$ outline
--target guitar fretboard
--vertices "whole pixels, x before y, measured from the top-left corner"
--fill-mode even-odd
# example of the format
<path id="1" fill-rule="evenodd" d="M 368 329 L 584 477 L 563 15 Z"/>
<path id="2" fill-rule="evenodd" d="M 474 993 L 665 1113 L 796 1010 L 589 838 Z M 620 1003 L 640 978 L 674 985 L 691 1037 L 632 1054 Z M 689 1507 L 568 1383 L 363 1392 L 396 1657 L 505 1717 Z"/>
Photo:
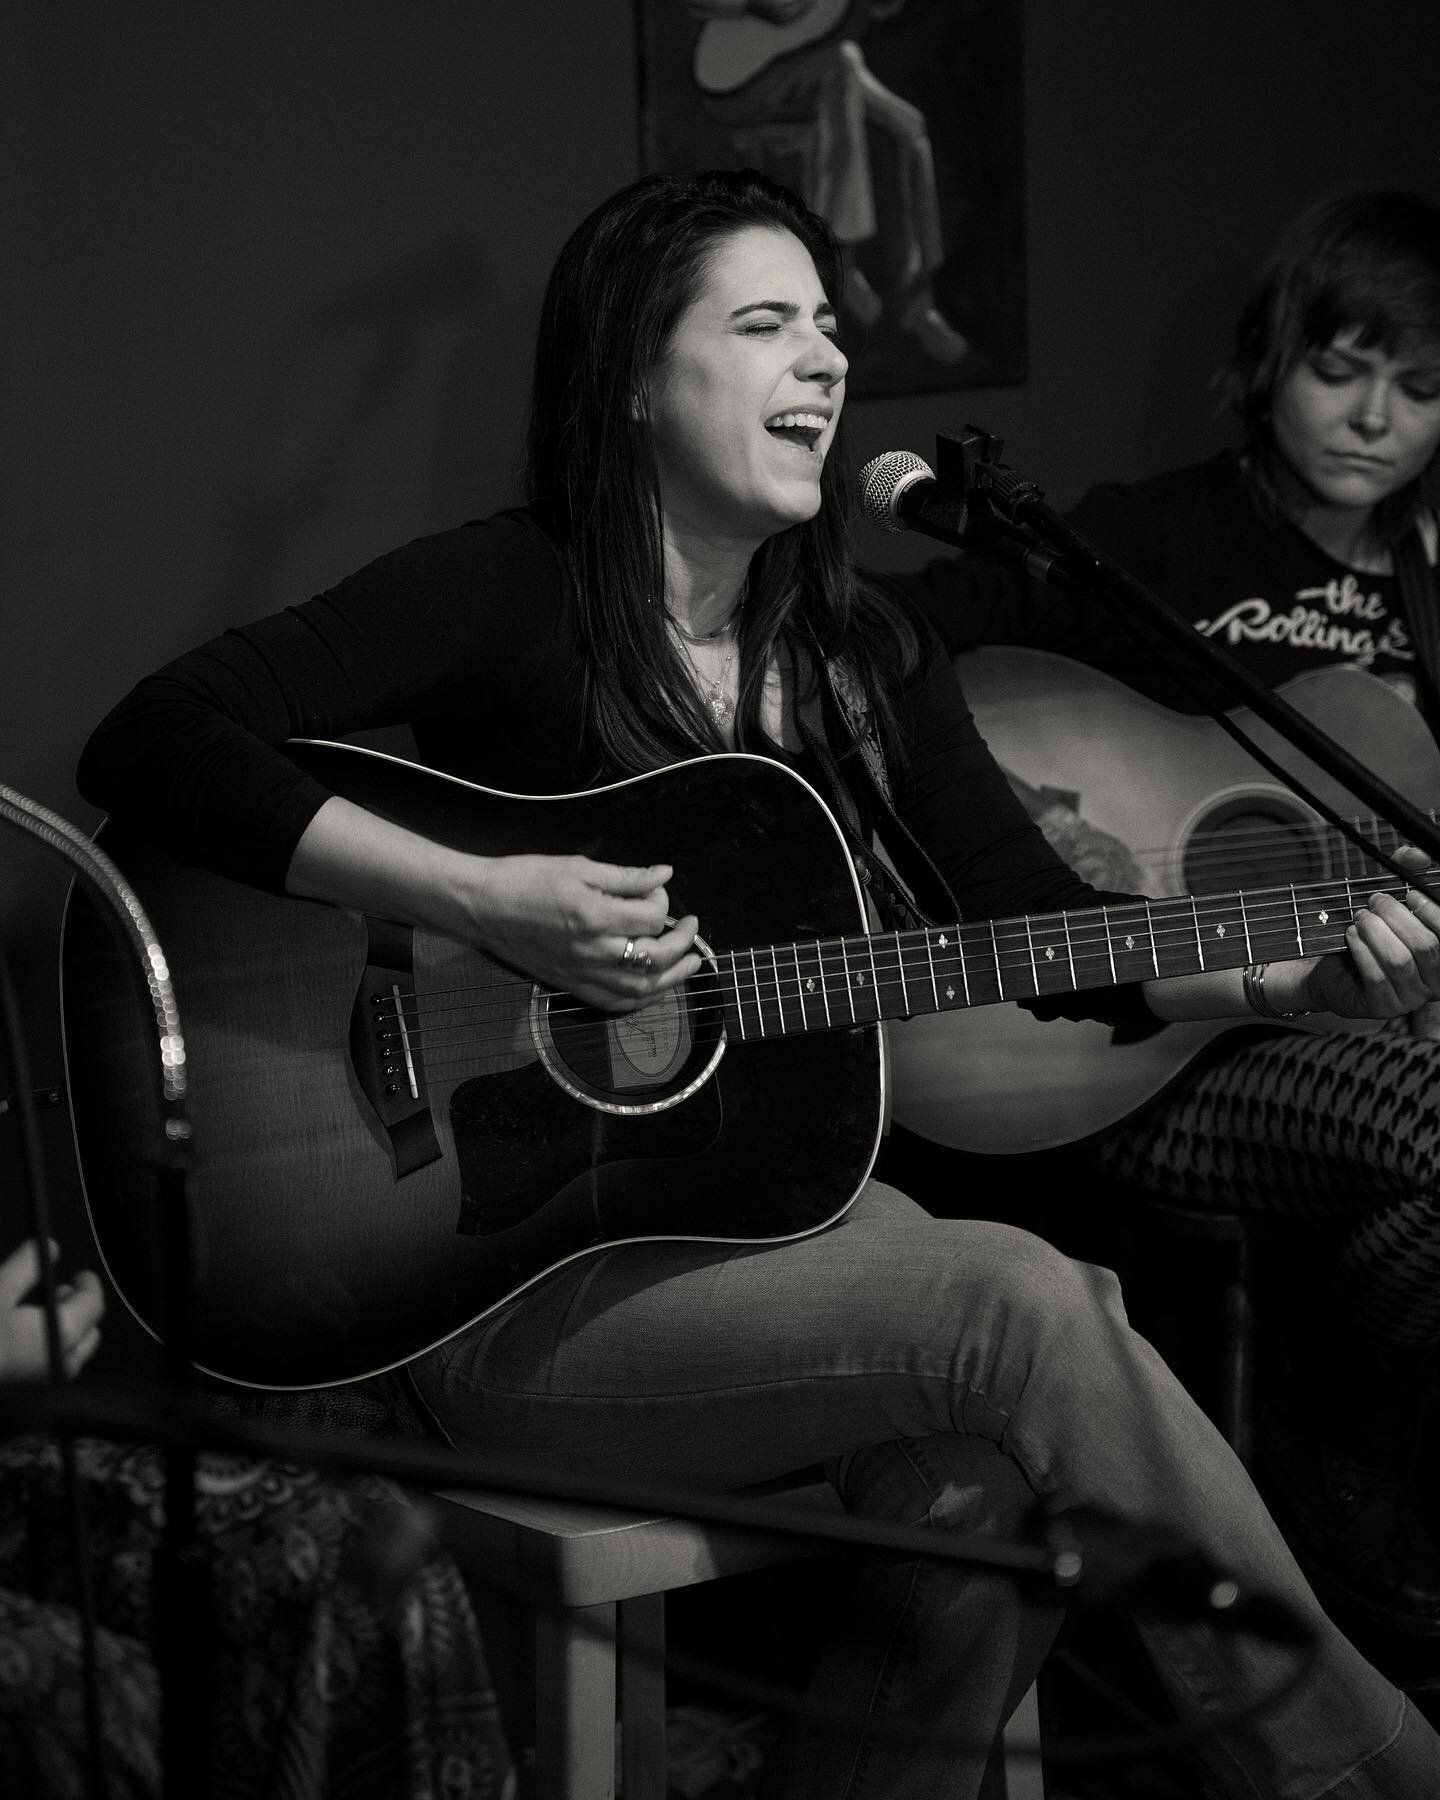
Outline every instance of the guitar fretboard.
<path id="1" fill-rule="evenodd" d="M 1216 895 L 1143 900 L 1093 909 L 890 933 L 862 934 L 727 952 L 717 958 L 726 1030 L 745 1040 L 768 1038 L 1160 978 L 1338 950 L 1354 913 L 1377 891 L 1401 894 L 1405 884 L 1386 874 Z"/>

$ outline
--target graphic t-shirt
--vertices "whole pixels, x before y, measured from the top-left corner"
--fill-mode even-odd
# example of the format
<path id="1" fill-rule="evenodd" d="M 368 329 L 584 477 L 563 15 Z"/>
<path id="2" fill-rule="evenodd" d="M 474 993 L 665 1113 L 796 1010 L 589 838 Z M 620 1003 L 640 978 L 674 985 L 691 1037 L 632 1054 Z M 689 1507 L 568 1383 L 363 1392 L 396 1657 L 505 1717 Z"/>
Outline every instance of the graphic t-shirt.
<path id="1" fill-rule="evenodd" d="M 1268 518 L 1258 507 L 1238 457 L 1230 453 L 1138 483 L 1097 485 L 1068 516 L 1080 535 L 1245 664 L 1254 676 L 1272 689 L 1306 671 L 1350 665 L 1370 673 L 1422 708 L 1433 731 L 1440 722 L 1440 708 L 1411 647 L 1395 575 L 1355 571 L 1331 557 L 1288 520 Z M 906 582 L 954 653 L 992 644 L 1023 644 L 1057 652 L 1104 670 L 1179 711 L 1231 706 L 1235 702 L 1163 643 L 1152 653 L 1140 645 L 1105 605 L 1055 593 L 983 555 L 940 560 Z M 1198 696 L 1183 685 L 1182 674 L 1199 684 Z"/>
<path id="2" fill-rule="evenodd" d="M 1238 655 L 1256 677 L 1272 687 L 1311 669 L 1349 665 L 1380 677 L 1414 703 L 1419 699 L 1416 664 L 1395 575 L 1354 570 L 1332 557 L 1289 520 L 1266 518 L 1257 507 L 1237 458 L 1227 456 L 1142 483 L 1104 485 L 1091 490 L 1069 517 L 1079 533 L 1188 617 L 1200 632 Z"/>

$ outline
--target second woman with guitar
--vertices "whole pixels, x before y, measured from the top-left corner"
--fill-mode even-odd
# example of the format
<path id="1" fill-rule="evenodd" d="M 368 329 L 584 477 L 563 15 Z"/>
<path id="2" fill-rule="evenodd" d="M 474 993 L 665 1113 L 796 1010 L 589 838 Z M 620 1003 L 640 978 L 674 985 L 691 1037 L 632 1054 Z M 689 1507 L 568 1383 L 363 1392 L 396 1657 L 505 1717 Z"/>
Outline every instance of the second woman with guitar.
<path id="1" fill-rule="evenodd" d="M 1070 515 L 1075 528 L 1273 685 L 1351 677 L 1356 701 L 1373 707 L 1373 731 L 1358 714 L 1336 733 L 1390 777 L 1376 735 L 1392 711 L 1410 716 L 1407 746 L 1440 728 L 1440 588 L 1436 574 L 1436 479 L 1440 432 L 1440 208 L 1414 193 L 1346 192 L 1311 204 L 1286 229 L 1241 316 L 1223 388 L 1245 431 L 1240 449 L 1139 483 L 1096 487 Z M 1262 1482 L 1316 1578 L 1382 1626 L 1440 1636 L 1440 1489 L 1418 1452 L 1428 1425 L 1431 1462 L 1440 1458 L 1440 1114 L 1440 1014 L 1427 1004 L 1377 1035 L 1293 1030 L 1220 1041 L 1159 1099 L 1082 1152 L 1094 1168 L 1161 1199 L 1274 1214 L 1337 1242 L 1334 1288 L 1311 1295 L 1289 1348 L 1291 1371 L 1260 1440 Z M 1057 652 L 1114 675 L 1181 714 L 1228 702 L 1193 675 L 1189 691 L 1109 615 L 967 560 L 934 564 L 918 591 L 952 651 L 1016 644 Z M 1263 843 L 1229 840 L 1236 859 L 1263 860 L 1275 881 L 1299 876 L 1307 844 L 1284 850 L 1280 829 Z M 1082 870 L 1091 854 L 1114 859 L 1073 814 L 1064 821 L 1065 849 Z M 1178 753 L 1194 756 L 1194 723 L 1173 719 Z M 1226 771 L 1244 758 L 1223 738 Z"/>

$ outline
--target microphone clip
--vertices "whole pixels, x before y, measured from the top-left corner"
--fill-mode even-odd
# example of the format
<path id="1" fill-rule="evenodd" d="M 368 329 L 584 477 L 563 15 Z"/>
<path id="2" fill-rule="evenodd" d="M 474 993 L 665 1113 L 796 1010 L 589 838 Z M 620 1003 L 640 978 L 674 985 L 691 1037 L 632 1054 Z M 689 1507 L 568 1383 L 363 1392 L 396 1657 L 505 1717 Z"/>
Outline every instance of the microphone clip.
<path id="1" fill-rule="evenodd" d="M 962 494 L 977 526 L 983 530 L 987 521 L 995 527 L 1028 530 L 1043 511 L 1043 492 L 1035 483 L 1017 474 L 1002 461 L 1004 439 L 969 423 L 959 432 L 941 431 L 936 436 L 936 479 L 946 490 Z"/>

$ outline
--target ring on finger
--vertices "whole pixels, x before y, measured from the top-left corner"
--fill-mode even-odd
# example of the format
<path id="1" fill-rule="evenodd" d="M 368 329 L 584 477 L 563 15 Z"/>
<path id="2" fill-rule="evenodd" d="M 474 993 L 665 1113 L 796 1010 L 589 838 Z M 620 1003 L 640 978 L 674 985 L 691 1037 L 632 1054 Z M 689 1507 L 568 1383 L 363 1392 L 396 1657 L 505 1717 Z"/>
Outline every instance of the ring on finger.
<path id="1" fill-rule="evenodd" d="M 636 941 L 632 938 L 628 938 L 619 959 L 622 966 L 629 967 L 637 958 Z"/>

